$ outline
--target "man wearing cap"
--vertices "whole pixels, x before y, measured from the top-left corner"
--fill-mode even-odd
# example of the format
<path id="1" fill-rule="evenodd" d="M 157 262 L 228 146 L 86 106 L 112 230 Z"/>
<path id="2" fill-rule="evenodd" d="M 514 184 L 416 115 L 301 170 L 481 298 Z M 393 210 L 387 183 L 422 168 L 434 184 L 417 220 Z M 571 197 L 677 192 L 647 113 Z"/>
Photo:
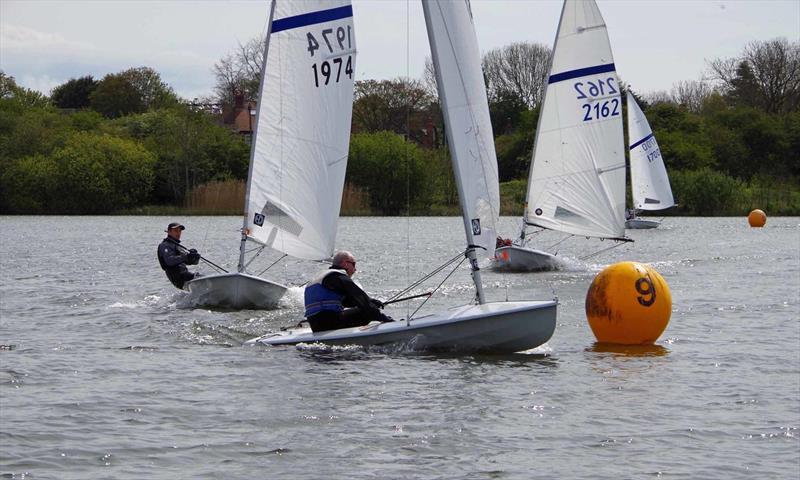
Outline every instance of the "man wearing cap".
<path id="1" fill-rule="evenodd" d="M 185 283 L 199 275 L 188 270 L 186 265 L 195 265 L 199 263 L 200 255 L 195 249 L 186 250 L 180 243 L 180 239 L 182 232 L 185 228 L 181 223 L 174 222 L 169 224 L 166 231 L 168 235 L 160 244 L 158 248 L 158 259 L 161 267 L 175 287 L 182 289 Z"/>

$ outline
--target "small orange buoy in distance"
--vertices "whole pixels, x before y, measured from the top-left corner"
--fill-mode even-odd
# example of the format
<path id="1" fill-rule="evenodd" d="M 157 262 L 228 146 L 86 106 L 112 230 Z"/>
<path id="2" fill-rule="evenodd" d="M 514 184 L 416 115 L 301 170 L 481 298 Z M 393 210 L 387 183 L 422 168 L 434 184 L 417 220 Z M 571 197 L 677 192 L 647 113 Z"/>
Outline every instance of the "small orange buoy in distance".
<path id="1" fill-rule="evenodd" d="M 660 274 L 648 265 L 636 262 L 621 262 L 607 267 L 596 276 L 588 290 L 585 305 L 588 322 L 598 342 L 603 343 L 631 345 L 652 345 L 666 328 L 671 316 L 671 293 L 666 282 Z"/>
<path id="2" fill-rule="evenodd" d="M 755 209 L 749 213 L 748 218 L 749 225 L 752 227 L 759 227 L 757 228 L 763 227 L 766 223 L 766 219 L 767 221 L 766 215 L 761 209 Z"/>

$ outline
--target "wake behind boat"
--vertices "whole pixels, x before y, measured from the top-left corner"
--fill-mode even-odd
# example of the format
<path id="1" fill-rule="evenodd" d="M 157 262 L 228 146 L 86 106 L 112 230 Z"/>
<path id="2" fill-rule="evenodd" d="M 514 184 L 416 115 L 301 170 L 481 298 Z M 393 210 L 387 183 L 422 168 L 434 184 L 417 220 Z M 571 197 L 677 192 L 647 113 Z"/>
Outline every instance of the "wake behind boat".
<path id="1" fill-rule="evenodd" d="M 348 154 L 351 121 L 356 47 L 350 0 L 309 0 L 301 2 L 272 0 L 270 10 L 256 119 L 253 137 L 239 259 L 237 272 L 202 276 L 185 284 L 190 292 L 190 302 L 202 306 L 236 309 L 244 308 L 273 309 L 288 288 L 284 285 L 247 273 L 247 266 L 266 248 L 304 260 L 325 260 L 333 254 Z M 337 41 L 326 41 L 331 34 Z"/>
<path id="2" fill-rule="evenodd" d="M 493 264 L 494 268 L 516 271 L 546 270 L 556 268 L 561 264 L 554 254 L 527 247 L 530 239 L 525 229 L 530 226 L 562 232 L 569 235 L 626 241 L 624 226 L 625 188 L 625 158 L 620 90 L 606 25 L 594 0 L 565 0 L 554 44 L 551 67 L 538 124 L 530 171 L 522 229 L 515 245 L 498 249 Z"/>

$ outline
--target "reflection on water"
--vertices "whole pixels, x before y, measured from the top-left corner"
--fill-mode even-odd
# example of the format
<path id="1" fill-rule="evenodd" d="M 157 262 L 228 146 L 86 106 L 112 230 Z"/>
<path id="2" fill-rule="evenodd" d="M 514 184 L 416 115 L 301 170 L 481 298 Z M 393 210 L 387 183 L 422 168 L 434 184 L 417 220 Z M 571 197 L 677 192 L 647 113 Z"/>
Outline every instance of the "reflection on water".
<path id="1" fill-rule="evenodd" d="M 602 343 L 597 342 L 585 350 L 588 352 L 601 353 L 611 353 L 615 356 L 632 357 L 658 357 L 667 355 L 670 351 L 663 346 L 655 344 L 649 345 L 626 345 Z"/>

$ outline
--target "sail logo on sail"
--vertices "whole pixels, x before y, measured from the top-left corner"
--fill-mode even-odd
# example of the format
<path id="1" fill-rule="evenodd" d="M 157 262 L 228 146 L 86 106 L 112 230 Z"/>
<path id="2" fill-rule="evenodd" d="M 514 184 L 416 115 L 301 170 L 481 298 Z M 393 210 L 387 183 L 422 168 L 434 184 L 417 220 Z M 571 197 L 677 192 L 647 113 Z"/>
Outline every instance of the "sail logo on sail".
<path id="1" fill-rule="evenodd" d="M 476 219 L 471 219 L 471 223 L 472 227 L 473 235 L 481 235 L 481 230 L 480 219 L 478 218 L 474 218 Z"/>
<path id="2" fill-rule="evenodd" d="M 254 213 L 254 218 L 253 223 L 258 226 L 262 227 L 266 216 L 258 212 Z"/>

